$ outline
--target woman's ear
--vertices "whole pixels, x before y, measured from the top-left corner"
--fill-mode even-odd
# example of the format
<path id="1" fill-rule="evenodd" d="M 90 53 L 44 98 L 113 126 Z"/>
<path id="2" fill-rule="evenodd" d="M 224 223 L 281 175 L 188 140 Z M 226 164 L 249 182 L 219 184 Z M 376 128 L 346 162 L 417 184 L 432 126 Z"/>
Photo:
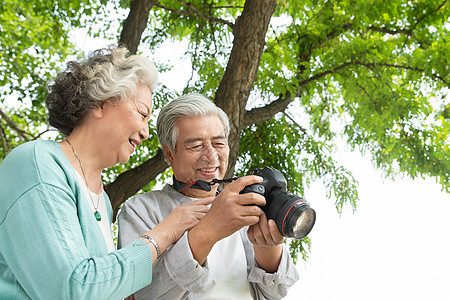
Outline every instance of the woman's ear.
<path id="1" fill-rule="evenodd" d="M 96 118 L 100 118 L 99 119 L 103 117 L 103 112 L 104 114 L 103 107 L 105 103 L 103 100 L 100 105 L 96 108 L 93 110 L 93 114 Z"/>

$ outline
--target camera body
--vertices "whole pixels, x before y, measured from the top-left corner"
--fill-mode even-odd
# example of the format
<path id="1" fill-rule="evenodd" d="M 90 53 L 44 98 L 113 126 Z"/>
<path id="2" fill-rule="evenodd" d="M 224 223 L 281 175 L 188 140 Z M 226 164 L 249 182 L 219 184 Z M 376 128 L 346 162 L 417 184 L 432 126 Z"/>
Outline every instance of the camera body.
<path id="1" fill-rule="evenodd" d="M 266 213 L 268 219 L 274 219 L 281 234 L 287 237 L 292 237 L 297 239 L 301 239 L 307 236 L 314 225 L 316 216 L 315 211 L 310 207 L 308 202 L 304 199 L 287 191 L 287 183 L 285 177 L 276 169 L 269 167 L 255 169 L 249 175 L 257 175 L 263 178 L 263 182 L 247 186 L 240 192 L 242 194 L 254 192 L 264 196 L 266 200 L 266 205 L 260 208 Z"/>

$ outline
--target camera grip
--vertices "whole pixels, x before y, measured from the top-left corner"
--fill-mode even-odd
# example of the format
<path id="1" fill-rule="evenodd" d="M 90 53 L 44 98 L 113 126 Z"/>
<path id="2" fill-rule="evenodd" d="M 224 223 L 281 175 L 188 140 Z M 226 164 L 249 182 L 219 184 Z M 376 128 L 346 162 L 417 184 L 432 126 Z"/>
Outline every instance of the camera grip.
<path id="1" fill-rule="evenodd" d="M 265 195 L 265 189 L 263 185 L 259 184 L 255 184 L 247 186 L 239 193 L 242 194 L 253 192 L 259 194 L 263 196 Z"/>

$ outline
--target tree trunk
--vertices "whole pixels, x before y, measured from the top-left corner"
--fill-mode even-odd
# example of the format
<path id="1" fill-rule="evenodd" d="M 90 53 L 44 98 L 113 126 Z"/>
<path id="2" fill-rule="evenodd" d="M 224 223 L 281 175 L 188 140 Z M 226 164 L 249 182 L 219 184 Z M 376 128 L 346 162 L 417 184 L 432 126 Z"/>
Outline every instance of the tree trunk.
<path id="1" fill-rule="evenodd" d="M 265 38 L 270 19 L 276 8 L 276 0 L 248 0 L 245 4 L 242 14 L 237 20 L 233 29 L 234 39 L 233 46 L 224 76 L 215 95 L 215 103 L 224 110 L 230 120 L 231 131 L 229 140 L 230 146 L 230 153 L 229 164 L 226 177 L 231 177 L 234 172 L 234 168 L 238 155 L 240 140 L 240 132 L 245 126 L 245 107 L 257 76 L 258 69 L 265 44 Z M 164 159 L 161 149 L 157 155 L 136 168 L 127 171 L 119 175 L 115 181 L 107 185 L 105 189 L 109 196 L 114 210 L 114 220 L 121 204 L 147 184 L 168 167 Z M 147 25 L 149 12 L 155 2 L 146 0 L 133 0 L 131 4 L 129 16 L 124 20 L 120 41 L 128 46 L 131 53 L 136 53 L 142 34 Z"/>
<path id="2" fill-rule="evenodd" d="M 270 19 L 274 12 L 276 7 L 276 0 L 247 0 L 245 4 L 242 14 L 237 20 L 233 30 L 234 40 L 232 49 L 224 76 L 215 95 L 215 103 L 225 111 L 229 118 L 231 130 L 229 139 L 230 151 L 229 163 L 226 177 L 232 177 L 239 152 L 240 137 L 240 133 L 243 127 L 246 112 L 245 107 L 257 76 L 258 69 L 265 44 L 265 38 Z"/>
<path id="3" fill-rule="evenodd" d="M 138 167 L 129 170 L 119 175 L 115 181 L 105 186 L 105 190 L 109 197 L 113 208 L 113 220 L 115 220 L 120 205 L 136 193 L 165 170 L 167 169 L 168 165 L 165 160 L 161 149 L 155 157 L 148 160 Z M 127 18 L 123 23 L 123 27 L 120 37 L 119 42 L 126 45 L 131 53 L 135 54 L 141 39 L 142 34 L 148 24 L 149 13 L 156 0 L 131 0 L 129 14 Z"/>
<path id="4" fill-rule="evenodd" d="M 147 26 L 148 22 L 149 13 L 155 2 L 155 0 L 131 0 L 130 7 L 130 11 L 127 19 L 123 22 L 123 26 L 119 42 L 126 45 L 132 54 L 136 54 L 138 46 L 141 40 L 141 36 L 143 32 Z"/>
<path id="5" fill-rule="evenodd" d="M 130 197 L 134 195 L 147 184 L 154 179 L 161 173 L 167 169 L 168 165 L 164 158 L 163 151 L 160 149 L 156 155 L 139 166 L 129 170 L 120 174 L 115 181 L 105 186 L 105 190 L 109 197 L 113 208 L 113 220 L 115 220 L 119 206 Z"/>

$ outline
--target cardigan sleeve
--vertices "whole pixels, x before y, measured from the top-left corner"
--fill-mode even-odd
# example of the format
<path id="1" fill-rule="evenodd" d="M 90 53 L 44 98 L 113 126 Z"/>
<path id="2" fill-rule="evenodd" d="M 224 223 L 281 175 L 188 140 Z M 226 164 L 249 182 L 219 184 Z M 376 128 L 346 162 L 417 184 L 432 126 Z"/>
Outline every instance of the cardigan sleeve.
<path id="1" fill-rule="evenodd" d="M 88 252 L 77 213 L 77 208 L 73 200 L 63 189 L 46 184 L 39 184 L 24 193 L 14 203 L 9 209 L 5 219 L 0 221 L 0 250 L 9 268 L 26 293 L 33 299 L 122 299 L 151 282 L 152 268 L 151 250 L 144 242 L 137 240 L 121 250 L 98 256 L 93 256 Z"/>

